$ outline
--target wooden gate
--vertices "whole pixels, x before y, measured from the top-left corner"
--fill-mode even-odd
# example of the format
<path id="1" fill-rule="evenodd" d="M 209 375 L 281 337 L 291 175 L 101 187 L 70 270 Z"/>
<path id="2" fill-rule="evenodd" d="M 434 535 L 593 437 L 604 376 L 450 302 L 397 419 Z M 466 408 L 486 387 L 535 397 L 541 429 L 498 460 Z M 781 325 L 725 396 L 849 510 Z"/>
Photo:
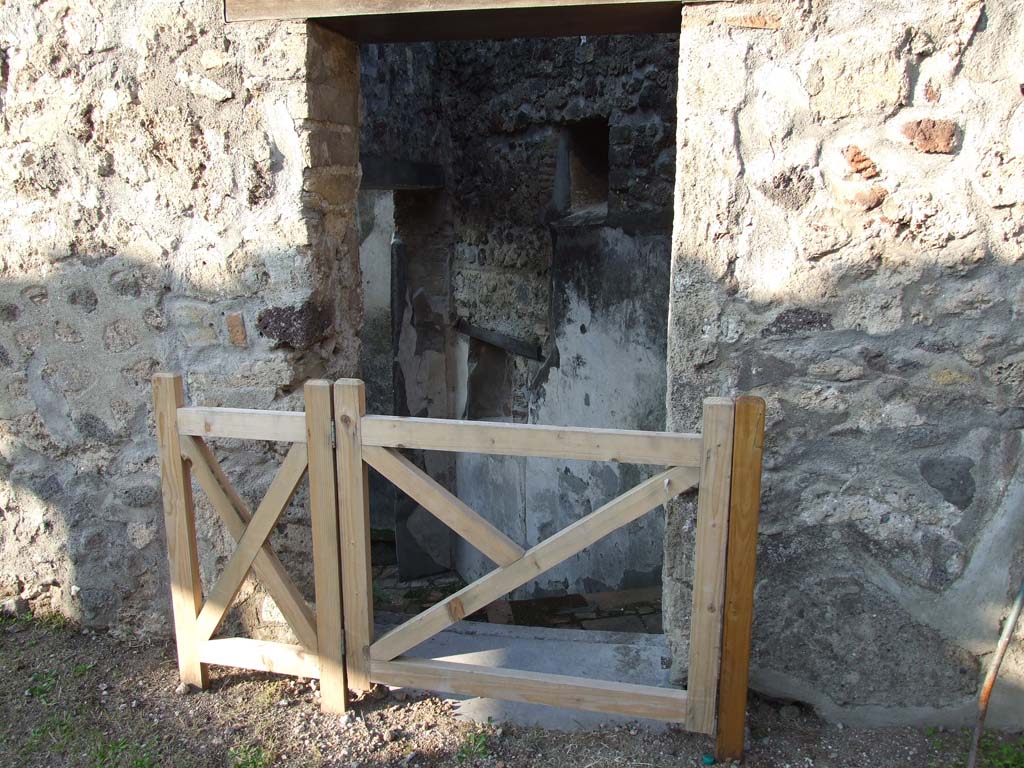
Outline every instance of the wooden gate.
<path id="1" fill-rule="evenodd" d="M 340 713 L 347 705 L 347 691 L 366 692 L 374 683 L 523 701 L 677 722 L 692 731 L 716 735 L 719 758 L 739 757 L 743 745 L 764 425 L 764 403 L 760 398 L 706 399 L 701 434 L 689 434 L 574 428 L 365 415 L 364 383 L 354 380 L 305 384 L 306 413 L 184 407 L 181 378 L 163 373 L 153 380 L 179 666 L 182 682 L 205 688 L 207 663 L 320 678 L 323 709 Z M 453 663 L 403 656 L 419 644 L 673 498 L 699 487 L 687 690 Z M 665 469 L 527 551 L 405 458 L 400 448 L 659 465 Z M 370 465 L 495 563 L 496 569 L 380 637 L 374 639 L 367 474 Z M 233 489 L 205 442 L 207 437 L 281 441 L 293 444 L 255 514 Z M 266 541 L 278 518 L 307 472 L 310 484 L 316 612 L 310 609 Z M 250 568 L 275 600 L 299 641 L 299 646 L 239 638 L 212 639 Z M 198 572 L 190 473 L 239 544 L 204 603 Z"/>

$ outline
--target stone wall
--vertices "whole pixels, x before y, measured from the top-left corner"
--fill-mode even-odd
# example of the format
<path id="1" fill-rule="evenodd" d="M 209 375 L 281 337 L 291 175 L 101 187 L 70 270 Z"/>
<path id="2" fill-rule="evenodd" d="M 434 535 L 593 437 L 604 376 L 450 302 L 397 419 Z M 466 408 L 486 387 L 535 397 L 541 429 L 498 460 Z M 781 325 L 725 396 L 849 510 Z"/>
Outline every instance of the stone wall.
<path id="1" fill-rule="evenodd" d="M 432 43 L 411 44 L 364 44 L 360 49 L 361 91 L 363 103 L 363 120 L 361 135 L 364 155 L 420 163 L 436 163 L 443 152 L 449 126 L 443 118 L 443 104 L 437 74 L 437 46 Z"/>
<path id="2" fill-rule="evenodd" d="M 769 402 L 754 641 L 753 686 L 771 694 L 809 701 L 828 716 L 862 722 L 968 722 L 972 700 L 1013 590 L 1024 575 L 1024 495 L 1020 449 L 1024 368 L 1022 325 L 1024 221 L 1024 4 L 1020 0 L 862 3 L 824 1 L 800 6 L 765 3 L 685 10 L 680 49 L 678 161 L 669 340 L 669 427 L 686 431 L 697 426 L 703 396 L 742 392 L 759 394 Z M 673 509 L 666 541 L 666 626 L 675 651 L 677 678 L 684 675 L 692 564 L 692 507 Z M 1024 703 L 1024 660 L 1019 643 L 1004 666 L 991 721 L 1019 727 Z"/>
<path id="3" fill-rule="evenodd" d="M 356 48 L 341 38 L 305 23 L 224 25 L 220 1 L 171 4 L 155 0 L 69 0 L 55 3 L 9 3 L 0 8 L 0 227 L 6 236 L 0 269 L 0 579 L 1 588 L 93 624 L 165 631 L 169 605 L 149 378 L 157 369 L 183 372 L 191 403 L 301 410 L 300 386 L 308 378 L 355 374 L 361 306 L 354 209 L 359 177 Z M 264 444 L 217 446 L 228 473 L 252 502 L 260 495 L 279 456 Z M 309 518 L 299 499 L 278 527 L 277 544 L 308 590 Z M 223 564 L 227 537 L 197 493 L 204 578 Z M 240 614 L 251 622 L 277 613 L 247 586 Z"/>
<path id="4" fill-rule="evenodd" d="M 472 43 L 451 43 L 438 46 L 438 71 L 444 87 L 445 121 L 451 134 L 451 154 L 448 163 L 454 220 L 453 293 L 457 313 L 486 328 L 545 343 L 551 334 L 549 270 L 554 248 L 551 224 L 570 225 L 566 218 L 583 210 L 569 201 L 567 153 L 576 131 L 604 132 L 606 195 L 594 218 L 580 222 L 643 232 L 669 233 L 673 172 L 677 40 L 671 34 Z"/>
<path id="5" fill-rule="evenodd" d="M 1012 589 L 1024 575 L 1024 486 L 1020 474 L 1024 353 L 1020 315 L 1024 234 L 1024 20 L 1022 0 L 856 3 L 825 0 L 812 4 L 726 4 L 685 10 L 675 108 L 675 39 L 597 39 L 375 48 L 364 51 L 365 141 L 408 160 L 446 163 L 448 192 L 399 194 L 395 220 L 410 247 L 428 255 L 412 278 L 438 298 L 415 316 L 417 294 L 408 294 L 411 351 L 426 337 L 443 381 L 420 382 L 442 415 L 461 415 L 478 356 L 455 354 L 452 317 L 541 344 L 549 364 L 513 362 L 507 418 L 580 421 L 590 395 L 592 424 L 656 427 L 661 417 L 646 404 L 615 422 L 616 397 L 595 398 L 570 349 L 604 362 L 619 327 L 579 319 L 605 303 L 560 257 L 585 247 L 611 276 L 624 253 L 649 267 L 654 291 L 665 252 L 673 157 L 677 162 L 669 301 L 667 422 L 671 429 L 693 429 L 703 397 L 743 391 L 766 397 L 769 417 L 754 649 L 754 687 L 811 702 L 828 716 L 863 722 L 964 722 Z M 94 624 L 167 632 L 168 592 L 148 379 L 157 369 L 182 371 L 195 404 L 298 409 L 303 380 L 357 374 L 362 311 L 355 216 L 360 124 L 355 46 L 306 23 L 224 25 L 215 0 L 172 5 L 156 0 L 62 0 L 0 6 L 0 225 L 7 236 L 0 271 L 0 588 Z M 693 510 L 685 502 L 672 509 L 665 538 L 666 625 L 675 653 L 677 678 L 685 675 Z M 266 486 L 279 450 L 224 442 L 217 450 L 240 489 L 254 501 Z M 275 544 L 309 593 L 309 531 L 301 494 L 273 536 Z M 1024 703 L 1024 660 L 1017 645 L 1006 662 L 991 721 L 1011 725 Z M 223 564 L 227 538 L 197 493 L 205 579 Z M 607 125 L 607 190 L 573 186 L 572 168 L 589 169 L 586 150 Z M 603 318 L 640 318 L 616 348 L 642 336 L 646 355 L 660 344 L 648 301 L 632 316 L 631 297 Z M 263 634 L 276 634 L 274 606 L 249 584 L 237 616 Z M 572 473 L 548 491 L 586 507 L 579 483 L 613 492 L 628 479 Z M 402 99 L 403 122 L 380 116 Z M 556 388 L 573 407 L 554 412 Z M 523 527 L 525 539 L 548 531 Z"/>

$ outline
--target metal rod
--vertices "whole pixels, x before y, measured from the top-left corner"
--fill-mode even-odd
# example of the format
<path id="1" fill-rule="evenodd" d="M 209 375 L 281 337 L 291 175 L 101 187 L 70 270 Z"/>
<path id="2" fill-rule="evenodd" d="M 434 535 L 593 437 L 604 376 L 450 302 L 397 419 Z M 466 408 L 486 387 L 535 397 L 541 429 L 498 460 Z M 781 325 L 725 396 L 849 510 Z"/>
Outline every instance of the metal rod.
<path id="1" fill-rule="evenodd" d="M 975 768 L 977 759 L 981 736 L 987 714 L 990 697 L 1004 656 L 1024 605 L 1024 582 L 1022 582 L 999 639 L 993 659 L 985 678 L 979 698 L 978 715 L 975 727 L 967 767 Z"/>

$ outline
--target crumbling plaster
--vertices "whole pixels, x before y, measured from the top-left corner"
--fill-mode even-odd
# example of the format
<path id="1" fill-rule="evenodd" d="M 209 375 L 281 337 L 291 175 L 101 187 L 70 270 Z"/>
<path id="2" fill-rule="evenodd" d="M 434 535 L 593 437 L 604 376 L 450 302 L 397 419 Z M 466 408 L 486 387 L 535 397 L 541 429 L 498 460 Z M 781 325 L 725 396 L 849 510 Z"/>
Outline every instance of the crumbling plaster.
<path id="1" fill-rule="evenodd" d="M 1015 0 L 887 3 L 739 4 L 685 9 L 681 38 L 676 202 L 669 339 L 669 428 L 697 427 L 702 397 L 739 392 L 759 394 L 769 402 L 754 634 L 753 684 L 766 693 L 809 701 L 829 716 L 856 722 L 966 723 L 972 716 L 972 700 L 1024 559 L 1024 509 L 1020 459 L 1024 284 L 1024 74 L 1018 53 L 1024 46 L 1024 4 Z M 685 675 L 693 541 L 692 508 L 682 503 L 671 512 L 666 540 L 665 619 L 679 680 Z M 992 719 L 1018 727 L 1024 704 L 1024 669 L 1016 659 L 1005 665 Z"/>

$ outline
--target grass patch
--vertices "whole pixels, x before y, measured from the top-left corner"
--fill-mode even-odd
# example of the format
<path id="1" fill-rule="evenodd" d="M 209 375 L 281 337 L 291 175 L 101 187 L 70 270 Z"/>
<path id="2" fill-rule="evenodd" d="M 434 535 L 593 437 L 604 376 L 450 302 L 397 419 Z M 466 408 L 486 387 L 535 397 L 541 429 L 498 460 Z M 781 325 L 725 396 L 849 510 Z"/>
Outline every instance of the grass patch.
<path id="1" fill-rule="evenodd" d="M 991 732 L 983 734 L 979 747 L 977 768 L 1024 768 L 1024 736 L 1020 735 L 1013 736 Z M 925 734 L 935 757 L 928 763 L 929 768 L 958 768 L 965 764 L 969 752 L 973 734 L 971 729 L 963 729 L 956 731 L 944 731 L 934 728 L 926 728 Z"/>
<path id="2" fill-rule="evenodd" d="M 32 730 L 20 751 L 22 759 L 46 757 L 46 763 L 56 764 L 56 759 L 79 755 L 87 756 L 86 768 L 158 768 L 160 763 L 157 751 L 148 743 L 124 738 L 112 739 L 78 714 L 61 713 L 53 715 Z"/>
<path id="3" fill-rule="evenodd" d="M 25 691 L 26 696 L 37 700 L 45 706 L 49 706 L 53 703 L 51 700 L 56 683 L 56 677 L 55 673 L 49 670 L 34 672 L 30 679 L 28 688 Z"/>
<path id="4" fill-rule="evenodd" d="M 32 729 L 26 742 L 21 750 L 23 758 L 34 754 L 63 755 L 67 753 L 77 738 L 77 726 L 74 716 L 65 713 L 53 715 L 41 724 Z"/>
<path id="5" fill-rule="evenodd" d="M 1014 740 L 1005 740 L 989 735 L 984 735 L 981 741 L 979 753 L 979 768 L 1024 768 L 1024 737 L 1019 737 Z"/>
<path id="6" fill-rule="evenodd" d="M 93 747 L 89 754 L 89 768 L 156 768 L 159 764 L 158 757 L 151 749 L 148 744 L 133 742 L 124 738 L 113 740 L 103 739 Z"/>
<path id="7" fill-rule="evenodd" d="M 465 735 L 455 758 L 461 763 L 469 762 L 489 756 L 489 749 L 487 733 L 481 729 L 469 730 Z"/>
<path id="8" fill-rule="evenodd" d="M 270 708 L 276 705 L 284 696 L 285 688 L 282 682 L 277 679 L 272 681 L 267 681 L 264 685 L 260 687 L 255 699 L 263 708 Z"/>
<path id="9" fill-rule="evenodd" d="M 241 746 L 233 747 L 229 750 L 229 756 L 232 768 L 268 768 L 272 763 L 273 759 L 273 755 L 267 751 L 262 746 L 256 745 L 245 745 Z"/>
<path id="10" fill-rule="evenodd" d="M 63 614 L 55 611 L 50 611 L 43 613 L 33 614 L 30 620 L 37 626 L 48 631 L 57 633 L 74 631 L 78 629 L 78 625 L 72 620 Z"/>
<path id="11" fill-rule="evenodd" d="M 76 630 L 79 626 L 72 620 L 55 610 L 38 613 L 27 612 L 16 616 L 0 616 L 0 629 L 6 629 L 17 625 L 28 626 L 35 626 L 51 632 L 58 633 Z"/>

